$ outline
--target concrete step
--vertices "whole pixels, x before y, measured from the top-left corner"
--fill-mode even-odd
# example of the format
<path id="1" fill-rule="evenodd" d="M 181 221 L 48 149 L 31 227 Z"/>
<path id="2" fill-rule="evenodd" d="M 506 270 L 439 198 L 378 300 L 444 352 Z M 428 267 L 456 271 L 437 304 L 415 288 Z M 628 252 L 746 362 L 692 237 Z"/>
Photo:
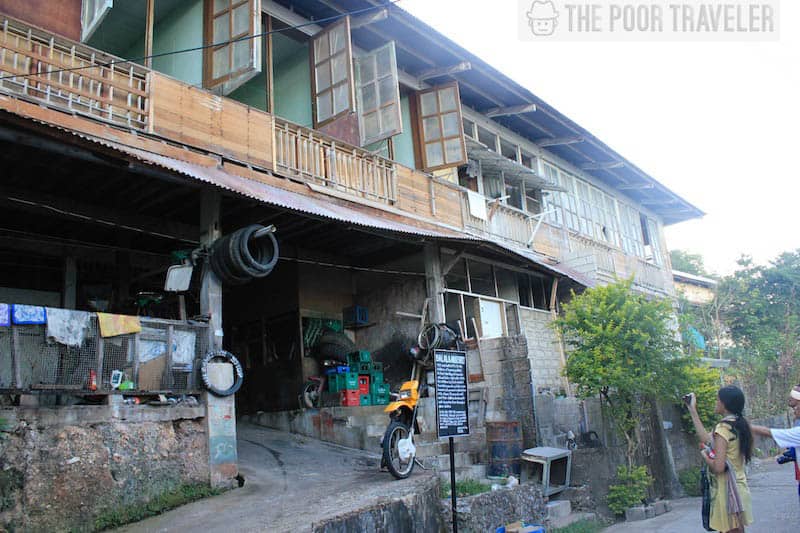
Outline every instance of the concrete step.
<path id="1" fill-rule="evenodd" d="M 450 467 L 450 461 L 449 454 L 445 454 L 432 456 L 421 456 L 417 454 L 418 460 L 422 463 L 425 468 L 434 469 L 440 471 L 445 470 L 449 471 Z M 473 465 L 471 458 L 468 453 L 454 453 L 454 460 L 456 468 L 469 467 Z"/>
<path id="2" fill-rule="evenodd" d="M 546 515 L 549 520 L 557 520 L 567 518 L 571 513 L 571 502 L 568 500 L 554 500 L 546 503 Z"/>
<path id="3" fill-rule="evenodd" d="M 594 513 L 586 512 L 575 512 L 563 517 L 555 519 L 547 519 L 548 530 L 551 529 L 558 529 L 565 528 L 577 522 L 584 520 L 596 520 L 598 516 Z"/>

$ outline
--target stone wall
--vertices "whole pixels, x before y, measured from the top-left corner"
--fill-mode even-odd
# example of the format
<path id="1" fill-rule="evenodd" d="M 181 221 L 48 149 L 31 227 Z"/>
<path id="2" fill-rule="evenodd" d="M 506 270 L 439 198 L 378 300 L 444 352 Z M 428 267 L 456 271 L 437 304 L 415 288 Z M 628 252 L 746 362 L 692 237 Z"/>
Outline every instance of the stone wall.
<path id="1" fill-rule="evenodd" d="M 552 316 L 550 312 L 541 310 L 520 308 L 520 317 L 522 332 L 527 340 L 528 348 L 528 354 L 532 371 L 533 382 L 537 392 L 542 392 L 546 390 L 557 392 L 565 388 L 566 383 L 561 374 L 562 368 L 559 342 L 555 332 L 549 325 L 552 321 Z"/>
<path id="2" fill-rule="evenodd" d="M 2 409 L 0 416 L 5 422 L 0 438 L 0 493 L 0 525 L 8 530 L 43 531 L 92 530 L 95 518 L 100 514 L 134 504 L 141 503 L 184 484 L 209 483 L 207 442 L 203 420 L 205 407 L 184 408 L 137 406 L 121 409 L 110 406 L 77 406 L 60 409 Z"/>
<path id="3" fill-rule="evenodd" d="M 495 531 L 498 527 L 521 520 L 529 522 L 542 523 L 546 517 L 546 505 L 541 493 L 541 486 L 537 484 L 522 484 L 514 487 L 457 499 L 457 510 L 458 531 L 477 532 Z M 442 517 L 444 524 L 442 531 L 452 531 L 452 511 L 451 500 L 441 500 L 442 508 Z"/>

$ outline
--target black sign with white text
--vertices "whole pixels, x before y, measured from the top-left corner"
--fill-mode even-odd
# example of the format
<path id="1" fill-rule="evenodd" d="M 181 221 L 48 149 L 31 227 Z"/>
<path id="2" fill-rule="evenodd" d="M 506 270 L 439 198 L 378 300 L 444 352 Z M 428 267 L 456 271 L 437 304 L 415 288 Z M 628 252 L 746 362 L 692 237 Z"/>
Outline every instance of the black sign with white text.
<path id="1" fill-rule="evenodd" d="M 460 351 L 434 350 L 436 405 L 438 433 L 439 438 L 469 435 L 469 427 L 466 352 Z"/>

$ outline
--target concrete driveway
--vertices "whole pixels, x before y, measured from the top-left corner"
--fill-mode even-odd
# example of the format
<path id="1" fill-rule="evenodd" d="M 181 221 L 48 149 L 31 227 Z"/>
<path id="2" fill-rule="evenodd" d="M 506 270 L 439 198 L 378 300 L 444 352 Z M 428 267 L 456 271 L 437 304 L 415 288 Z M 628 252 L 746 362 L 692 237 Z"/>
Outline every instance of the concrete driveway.
<path id="1" fill-rule="evenodd" d="M 216 497 L 201 500 L 118 530 L 127 533 L 183 531 L 223 532 L 236 531 L 311 531 L 314 523 L 373 505 L 378 502 L 414 493 L 419 485 L 434 475 L 417 469 L 409 479 L 397 481 L 388 473 L 379 471 L 379 455 L 345 448 L 308 438 L 247 424 L 237 425 L 240 471 L 246 479 L 245 486 Z"/>
<path id="2" fill-rule="evenodd" d="M 795 533 L 800 531 L 800 504 L 798 503 L 797 486 L 791 465 L 778 465 L 771 459 L 767 459 L 752 467 L 748 480 L 753 502 L 754 524 L 746 529 L 747 533 Z M 603 533 L 638 533 L 646 531 L 652 533 L 685 533 L 704 532 L 700 517 L 700 498 L 687 498 L 673 501 L 673 511 L 652 519 L 629 523 L 618 524 L 605 529 Z"/>

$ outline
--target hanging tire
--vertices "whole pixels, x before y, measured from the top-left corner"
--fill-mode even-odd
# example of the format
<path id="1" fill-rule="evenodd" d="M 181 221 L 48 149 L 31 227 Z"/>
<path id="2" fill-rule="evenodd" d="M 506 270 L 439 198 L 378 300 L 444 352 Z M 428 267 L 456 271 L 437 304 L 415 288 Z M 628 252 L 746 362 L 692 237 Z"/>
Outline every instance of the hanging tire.
<path id="1" fill-rule="evenodd" d="M 278 259 L 278 244 L 273 232 L 269 233 L 257 239 L 252 239 L 254 233 L 263 227 L 259 225 L 251 225 L 239 231 L 239 253 L 243 261 L 255 272 L 257 277 L 262 277 L 269 274 L 277 263 Z"/>
<path id="2" fill-rule="evenodd" d="M 387 429 L 384 435 L 382 443 L 383 451 L 382 458 L 382 462 L 396 479 L 405 479 L 412 473 L 415 463 L 415 455 L 414 453 L 408 461 L 403 460 L 398 449 L 398 442 L 403 439 L 407 439 L 410 435 L 410 427 L 406 424 L 397 420 L 392 420 Z"/>
<path id="3" fill-rule="evenodd" d="M 316 353 L 320 359 L 331 359 L 343 362 L 347 362 L 347 356 L 356 350 L 356 345 L 343 333 L 328 330 L 324 332 L 319 338 L 316 348 Z"/>
<path id="4" fill-rule="evenodd" d="M 259 225 L 251 225 L 217 239 L 210 247 L 210 266 L 222 283 L 228 285 L 240 285 L 248 282 L 255 278 L 265 277 L 271 273 L 279 258 L 279 250 L 277 240 L 274 234 L 270 232 L 258 238 L 254 238 L 254 234 L 264 228 Z"/>
<path id="5" fill-rule="evenodd" d="M 212 350 L 201 360 L 200 370 L 202 383 L 207 390 L 216 396 L 224 397 L 235 394 L 240 388 L 243 382 L 244 374 L 242 366 L 236 357 L 228 351 L 222 350 Z M 234 383 L 227 389 L 219 389 L 210 382 L 208 374 L 208 365 L 212 362 L 227 362 L 234 366 Z"/>

